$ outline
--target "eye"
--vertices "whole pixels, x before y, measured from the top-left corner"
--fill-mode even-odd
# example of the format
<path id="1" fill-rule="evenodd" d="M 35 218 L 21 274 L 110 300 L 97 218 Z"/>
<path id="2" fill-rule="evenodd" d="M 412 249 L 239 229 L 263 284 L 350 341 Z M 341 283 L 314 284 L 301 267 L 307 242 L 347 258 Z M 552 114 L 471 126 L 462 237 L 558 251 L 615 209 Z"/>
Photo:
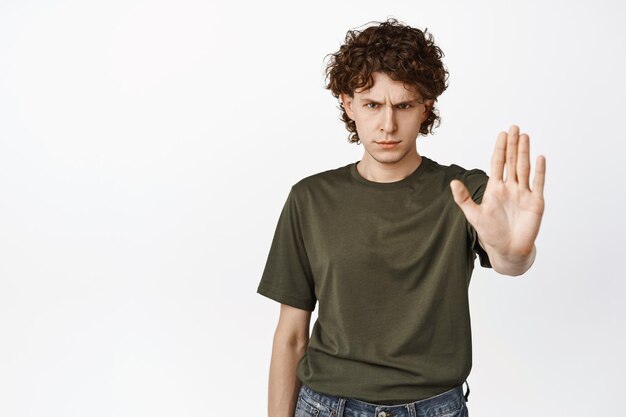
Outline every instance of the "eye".
<path id="1" fill-rule="evenodd" d="M 402 110 L 403 109 L 407 109 L 411 107 L 411 105 L 409 104 L 404 103 L 399 105 Z M 407 106 L 405 107 L 401 107 L 402 106 Z"/>
<path id="2" fill-rule="evenodd" d="M 373 109 L 371 108 L 375 108 L 373 107 L 368 107 L 371 105 L 377 106 L 379 104 L 375 103 L 368 103 L 367 102 L 366 107 Z"/>

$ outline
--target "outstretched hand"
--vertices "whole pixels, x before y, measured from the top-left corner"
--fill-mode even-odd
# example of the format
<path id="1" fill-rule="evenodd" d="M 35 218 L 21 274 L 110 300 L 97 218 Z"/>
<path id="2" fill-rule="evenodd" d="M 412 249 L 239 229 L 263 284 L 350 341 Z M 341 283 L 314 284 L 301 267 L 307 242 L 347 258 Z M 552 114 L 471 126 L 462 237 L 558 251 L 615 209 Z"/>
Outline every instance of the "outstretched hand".
<path id="1" fill-rule="evenodd" d="M 530 152 L 529 135 L 519 133 L 519 126 L 512 125 L 508 133 L 500 132 L 497 138 L 491 161 L 491 173 L 480 205 L 476 204 L 464 184 L 457 179 L 450 182 L 453 198 L 477 233 L 481 244 L 490 256 L 495 253 L 500 259 L 514 260 L 527 257 L 532 253 L 544 211 L 543 191 L 545 179 L 546 161 L 544 156 L 537 157 L 532 191 L 529 187 L 530 162 L 529 158 Z M 506 163 L 506 179 L 502 178 Z"/>

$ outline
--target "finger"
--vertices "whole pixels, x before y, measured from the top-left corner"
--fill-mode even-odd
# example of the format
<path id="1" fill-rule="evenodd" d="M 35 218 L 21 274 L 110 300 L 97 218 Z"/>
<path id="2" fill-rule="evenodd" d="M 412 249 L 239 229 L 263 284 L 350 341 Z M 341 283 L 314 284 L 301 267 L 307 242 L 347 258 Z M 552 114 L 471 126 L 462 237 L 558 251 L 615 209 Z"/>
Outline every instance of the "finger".
<path id="1" fill-rule="evenodd" d="M 505 160 L 505 156 L 507 136 L 505 131 L 500 132 L 496 141 L 491 161 L 491 171 L 490 178 L 502 182 L 503 180 L 503 175 Z"/>
<path id="2" fill-rule="evenodd" d="M 516 170 L 517 154 L 519 127 L 515 125 L 512 125 L 509 130 L 509 131 L 506 149 L 506 178 L 505 182 L 516 182 L 517 180 Z"/>
<path id="3" fill-rule="evenodd" d="M 519 187 L 526 190 L 530 191 L 529 185 L 530 165 L 530 149 L 529 138 L 527 134 L 522 134 L 519 138 L 518 154 L 517 161 L 517 178 Z"/>
<path id="4" fill-rule="evenodd" d="M 537 194 L 542 200 L 543 198 L 545 180 L 546 166 L 546 161 L 545 156 L 541 155 L 537 157 L 533 184 L 533 188 L 532 192 Z"/>
<path id="5" fill-rule="evenodd" d="M 450 181 L 450 185 L 454 200 L 461 209 L 470 224 L 475 225 L 475 220 L 478 216 L 479 205 L 474 202 L 469 192 L 464 184 L 459 180 L 455 180 Z"/>

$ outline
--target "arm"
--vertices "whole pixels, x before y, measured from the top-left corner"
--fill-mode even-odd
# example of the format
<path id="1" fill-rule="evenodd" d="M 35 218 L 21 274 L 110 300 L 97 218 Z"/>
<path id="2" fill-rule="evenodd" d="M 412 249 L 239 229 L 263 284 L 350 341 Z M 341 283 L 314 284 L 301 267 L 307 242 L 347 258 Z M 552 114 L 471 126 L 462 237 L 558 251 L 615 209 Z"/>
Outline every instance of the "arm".
<path id="1" fill-rule="evenodd" d="M 285 304 L 281 304 L 279 321 L 274 335 L 269 375 L 268 410 L 268 417 L 293 417 L 301 384 L 296 375 L 296 367 L 299 361 L 305 353 L 309 338 L 309 329 L 311 312 L 290 306 Z"/>

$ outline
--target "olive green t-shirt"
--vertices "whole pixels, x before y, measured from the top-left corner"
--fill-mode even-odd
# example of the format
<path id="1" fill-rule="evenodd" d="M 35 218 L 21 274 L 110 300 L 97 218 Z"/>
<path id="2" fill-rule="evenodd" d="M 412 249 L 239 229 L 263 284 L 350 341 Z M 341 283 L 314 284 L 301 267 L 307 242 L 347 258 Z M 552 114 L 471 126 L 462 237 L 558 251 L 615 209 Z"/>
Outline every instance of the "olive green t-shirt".
<path id="1" fill-rule="evenodd" d="M 415 401 L 439 394 L 463 383 L 469 374 L 472 364 L 472 352 L 468 288 L 477 254 L 482 267 L 491 267 L 487 254 L 478 243 L 477 234 L 453 199 L 449 183 L 454 177 L 464 182 L 475 202 L 480 203 L 488 178 L 484 171 L 477 169 L 467 170 L 455 164 L 446 167 L 422 155 L 422 161 L 413 173 L 401 180 L 389 183 L 373 182 L 362 177 L 356 168 L 356 162 L 304 178 L 292 186 L 280 215 L 267 260 L 257 292 L 278 302 L 311 311 L 318 305 L 318 317 L 313 327 L 306 352 L 297 365 L 297 378 L 318 392 L 380 404 L 397 404 Z"/>

